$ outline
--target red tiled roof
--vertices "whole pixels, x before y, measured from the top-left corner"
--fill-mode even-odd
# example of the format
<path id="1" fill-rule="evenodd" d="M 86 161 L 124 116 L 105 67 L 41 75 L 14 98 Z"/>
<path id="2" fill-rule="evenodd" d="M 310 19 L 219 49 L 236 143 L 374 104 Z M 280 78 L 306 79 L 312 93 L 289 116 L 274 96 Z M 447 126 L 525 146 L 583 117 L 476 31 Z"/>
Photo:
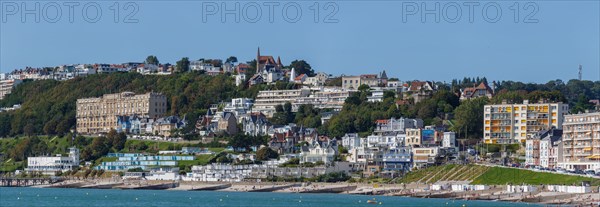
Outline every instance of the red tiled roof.
<path id="1" fill-rule="evenodd" d="M 302 78 L 306 76 L 306 74 L 302 74 L 300 75 L 296 77 L 295 76 L 295 80 L 299 81 L 303 79 Z"/>
<path id="2" fill-rule="evenodd" d="M 390 121 L 386 119 L 380 119 L 375 121 L 377 122 L 375 123 L 380 124 L 386 124 Z"/>

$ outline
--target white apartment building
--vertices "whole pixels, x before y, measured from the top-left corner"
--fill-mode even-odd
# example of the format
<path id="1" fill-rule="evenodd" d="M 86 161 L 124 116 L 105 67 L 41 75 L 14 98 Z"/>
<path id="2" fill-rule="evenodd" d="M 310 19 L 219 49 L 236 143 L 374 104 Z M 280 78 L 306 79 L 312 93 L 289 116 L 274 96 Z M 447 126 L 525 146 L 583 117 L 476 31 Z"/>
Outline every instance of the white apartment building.
<path id="1" fill-rule="evenodd" d="M 489 105 L 485 105 L 484 110 L 484 132 L 483 136 L 485 143 L 499 143 L 504 144 L 525 142 L 526 139 L 532 137 L 536 133 L 542 130 L 547 130 L 553 127 L 557 129 L 561 129 L 564 118 L 569 109 L 568 104 L 560 103 L 530 103 L 526 100 L 521 104 L 506 104 L 508 103 Z"/>
<path id="2" fill-rule="evenodd" d="M 22 80 L 14 79 L 10 79 L 6 80 L 0 80 L 0 99 L 1 101 L 4 97 L 6 95 L 10 94 L 15 87 L 19 84 L 22 83 Z"/>
<path id="3" fill-rule="evenodd" d="M 393 135 L 371 135 L 367 137 L 367 147 L 380 147 L 395 148 L 403 146 L 406 138 L 406 134 L 400 133 Z"/>
<path id="4" fill-rule="evenodd" d="M 569 115 L 565 116 L 565 121 L 563 124 L 563 137 L 562 141 L 563 147 L 563 160 L 558 163 L 559 167 L 569 170 L 579 169 L 580 170 L 600 170 L 600 112 L 588 113 Z"/>
<path id="5" fill-rule="evenodd" d="M 324 109 L 333 109 L 336 111 L 341 111 L 346 100 L 354 91 L 345 90 L 340 88 L 323 88 L 314 92 L 307 97 L 298 97 L 294 103 L 296 109 L 300 105 L 308 104 L 312 104 L 315 108 Z"/>
<path id="6" fill-rule="evenodd" d="M 310 89 L 296 89 L 292 90 L 275 90 L 259 91 L 256 98 L 253 108 L 253 112 L 261 112 L 268 117 L 272 117 L 275 112 L 275 108 L 279 105 L 283 105 L 288 102 L 293 106 L 297 99 L 303 97 L 307 97 L 311 94 Z M 297 111 L 297 107 L 292 107 L 292 111 Z"/>
<path id="7" fill-rule="evenodd" d="M 72 169 L 79 166 L 79 149 L 73 147 L 69 149 L 69 157 L 62 157 L 61 155 L 57 155 L 53 157 L 27 157 L 27 168 L 25 168 L 25 171 L 30 172 L 40 172 L 46 175 L 53 175 L 59 171 L 64 172 Z"/>

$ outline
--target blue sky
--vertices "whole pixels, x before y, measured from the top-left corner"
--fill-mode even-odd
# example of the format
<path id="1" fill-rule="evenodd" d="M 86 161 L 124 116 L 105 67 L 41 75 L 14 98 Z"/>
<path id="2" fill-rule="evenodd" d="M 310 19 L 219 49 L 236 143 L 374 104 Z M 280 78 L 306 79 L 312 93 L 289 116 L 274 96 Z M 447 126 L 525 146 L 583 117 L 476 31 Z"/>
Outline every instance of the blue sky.
<path id="1" fill-rule="evenodd" d="M 532 5 L 520 1 L 518 22 L 514 23 L 515 1 L 482 2 L 473 9 L 473 23 L 469 19 L 469 10 L 464 1 L 334 1 L 311 1 L 282 2 L 274 8 L 273 22 L 268 21 L 269 10 L 264 1 L 137 1 L 125 10 L 125 2 L 119 2 L 119 23 L 114 22 L 114 1 L 83 1 L 74 7 L 73 23 L 69 23 L 69 8 L 61 1 L 29 1 L 23 2 L 2 0 L 0 34 L 0 72 L 7 72 L 15 68 L 49 66 L 79 63 L 121 63 L 131 61 L 143 61 L 147 55 L 156 55 L 161 62 L 175 63 L 180 57 L 199 58 L 226 58 L 232 55 L 243 61 L 254 59 L 258 45 L 264 55 L 280 56 L 285 65 L 295 59 L 305 59 L 317 70 L 333 74 L 352 74 L 375 73 L 385 69 L 389 75 L 404 80 L 432 80 L 449 81 L 454 78 L 485 76 L 490 80 L 515 80 L 527 82 L 545 82 L 556 79 L 567 80 L 577 78 L 578 65 L 583 65 L 583 79 L 600 80 L 600 6 L 598 1 L 534 1 Z M 83 5 L 96 2 L 103 11 L 96 23 L 87 22 L 83 17 Z M 24 24 L 21 19 L 22 3 L 32 10 L 36 2 L 40 3 L 40 22 L 36 23 L 33 15 L 27 14 Z M 231 9 L 239 2 L 240 22 L 235 22 L 234 15 L 228 14 L 224 23 L 220 16 L 223 4 Z M 437 23 L 434 14 L 426 14 L 424 23 L 421 18 L 422 6 L 431 11 L 438 2 L 441 8 L 436 12 L 441 18 Z M 138 23 L 124 23 L 124 19 L 134 6 L 139 10 L 133 17 Z M 335 7 L 337 11 L 333 17 L 338 23 L 325 23 L 324 19 Z M 295 20 L 297 8 L 303 10 L 295 23 L 286 21 L 282 15 L 286 10 L 288 19 Z M 95 15 L 94 7 L 87 7 L 87 17 L 93 19 Z M 314 23 L 315 2 L 319 4 L 318 23 Z M 261 6 L 260 17 L 256 23 L 251 22 L 257 15 L 256 5 Z M 527 21 L 534 23 L 525 23 L 525 19 L 534 9 L 538 11 Z M 56 5 L 60 6 L 62 15 L 56 19 Z M 208 11 L 216 5 L 219 11 L 213 12 Z M 501 9 L 501 16 L 496 16 L 497 7 Z M 482 14 L 487 7 L 487 21 Z M 20 10 L 11 12 L 15 4 Z M 410 10 L 416 5 L 419 11 Z"/>

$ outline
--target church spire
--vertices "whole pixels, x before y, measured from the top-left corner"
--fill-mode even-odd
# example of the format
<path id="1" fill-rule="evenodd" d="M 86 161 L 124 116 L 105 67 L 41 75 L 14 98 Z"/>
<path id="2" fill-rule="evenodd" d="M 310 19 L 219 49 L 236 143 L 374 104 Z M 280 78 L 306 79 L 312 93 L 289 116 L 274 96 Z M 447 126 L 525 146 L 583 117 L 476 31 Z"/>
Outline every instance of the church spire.
<path id="1" fill-rule="evenodd" d="M 281 64 L 280 56 L 278 56 L 277 59 L 277 63 L 278 67 L 282 67 L 282 62 Z"/>

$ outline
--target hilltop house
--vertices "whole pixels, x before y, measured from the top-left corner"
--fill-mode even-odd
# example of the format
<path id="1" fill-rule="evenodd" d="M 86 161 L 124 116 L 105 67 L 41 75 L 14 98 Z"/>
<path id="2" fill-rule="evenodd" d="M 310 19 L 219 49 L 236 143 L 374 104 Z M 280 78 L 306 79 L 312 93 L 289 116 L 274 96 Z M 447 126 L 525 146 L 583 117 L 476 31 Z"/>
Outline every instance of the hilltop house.
<path id="1" fill-rule="evenodd" d="M 474 98 L 483 97 L 493 98 L 491 97 L 495 94 L 494 93 L 493 89 L 489 87 L 487 83 L 483 82 L 481 82 L 478 86 L 470 87 L 461 90 L 461 94 L 460 99 L 461 101 L 470 99 Z"/>
<path id="2" fill-rule="evenodd" d="M 412 82 L 411 82 L 408 88 L 404 93 L 404 99 L 407 100 L 412 98 L 413 99 L 413 103 L 417 103 L 423 100 L 431 97 L 435 91 L 436 90 L 437 90 L 433 82 L 427 81 L 414 81 Z"/>

